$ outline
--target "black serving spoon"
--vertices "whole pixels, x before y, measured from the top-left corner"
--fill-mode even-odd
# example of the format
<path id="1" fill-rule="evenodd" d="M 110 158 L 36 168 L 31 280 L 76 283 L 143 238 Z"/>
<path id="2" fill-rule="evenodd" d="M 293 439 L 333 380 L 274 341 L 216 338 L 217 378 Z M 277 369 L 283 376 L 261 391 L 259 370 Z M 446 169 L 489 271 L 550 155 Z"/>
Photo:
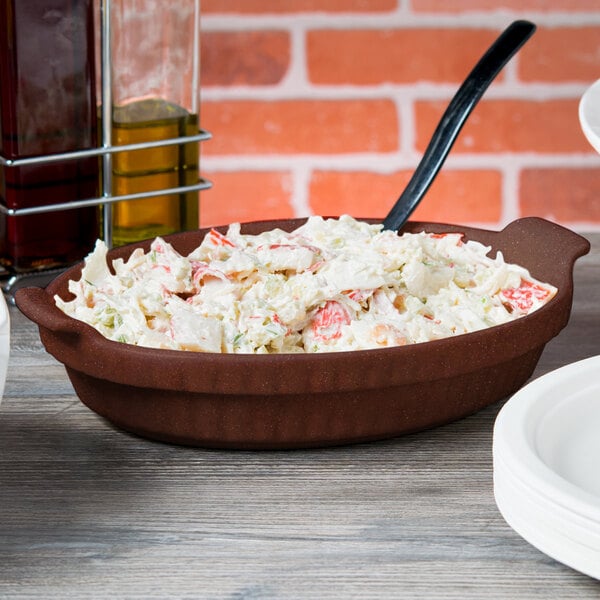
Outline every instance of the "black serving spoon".
<path id="1" fill-rule="evenodd" d="M 426 150 L 411 179 L 383 222 L 383 228 L 397 231 L 403 226 L 424 196 L 441 167 L 467 118 L 488 87 L 505 65 L 535 31 L 536 27 L 533 23 L 523 20 L 519 20 L 514 22 L 499 36 L 482 57 L 462 84 L 448 106 L 438 125 Z"/>

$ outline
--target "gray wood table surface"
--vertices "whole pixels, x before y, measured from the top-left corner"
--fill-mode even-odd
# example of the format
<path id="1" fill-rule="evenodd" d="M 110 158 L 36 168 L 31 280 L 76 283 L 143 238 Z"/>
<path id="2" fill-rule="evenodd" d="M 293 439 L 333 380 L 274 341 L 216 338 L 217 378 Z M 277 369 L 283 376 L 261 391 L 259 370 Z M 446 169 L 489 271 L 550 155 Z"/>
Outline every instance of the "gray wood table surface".
<path id="1" fill-rule="evenodd" d="M 8 378 L 0 412 L 0 599 L 185 598 L 277 599 L 282 598 L 541 598 L 600 598 L 600 583 L 552 560 L 527 543 L 507 525 L 495 506 L 492 475 L 492 430 L 501 402 L 461 421 L 440 428 L 387 441 L 321 450 L 299 451 L 221 451 L 173 446 L 141 439 L 113 428 L 79 402 L 61 365 L 43 350 L 36 327 L 11 307 L 12 339 Z M 568 326 L 546 347 L 534 377 L 576 360 L 600 354 L 600 232 L 587 236 L 592 242 L 592 253 L 576 262 L 574 310 Z"/>

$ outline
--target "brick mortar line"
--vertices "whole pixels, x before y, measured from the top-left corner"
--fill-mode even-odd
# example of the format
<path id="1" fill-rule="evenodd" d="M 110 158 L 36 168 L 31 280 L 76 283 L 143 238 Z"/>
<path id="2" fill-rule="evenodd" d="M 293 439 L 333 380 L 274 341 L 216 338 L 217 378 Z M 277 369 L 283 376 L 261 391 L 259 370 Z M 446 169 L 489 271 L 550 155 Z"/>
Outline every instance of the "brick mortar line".
<path id="1" fill-rule="evenodd" d="M 303 31 L 299 31 L 295 29 L 291 32 L 290 45 L 290 63 L 284 77 L 277 86 L 286 89 L 294 89 L 298 87 L 304 87 L 309 80 L 308 75 L 308 68 L 306 56 L 306 37 Z"/>
<path id="2" fill-rule="evenodd" d="M 519 204 L 520 196 L 519 177 L 522 169 L 512 161 L 503 161 L 502 166 L 501 193 L 501 206 L 500 223 L 508 223 L 519 217 Z"/>
<path id="3" fill-rule="evenodd" d="M 380 85 L 361 86 L 357 85 L 318 85 L 307 82 L 301 85 L 296 81 L 288 81 L 272 86 L 240 86 L 222 87 L 212 86 L 202 88 L 201 102 L 232 101 L 274 101 L 296 100 L 300 101 L 323 100 L 359 100 L 392 99 L 399 96 L 413 101 L 442 100 L 450 100 L 458 88 L 459 84 L 435 83 L 398 84 L 384 83 Z M 554 83 L 531 83 L 520 81 L 495 82 L 486 92 L 483 99 L 512 100 L 536 100 L 579 99 L 593 82 Z"/>
<path id="4" fill-rule="evenodd" d="M 311 169 L 301 165 L 296 167 L 291 171 L 292 177 L 292 188 L 290 191 L 290 204 L 294 212 L 294 216 L 304 216 L 312 213 L 309 201 L 309 191 L 310 181 L 312 173 Z"/>
<path id="5" fill-rule="evenodd" d="M 265 154 L 242 155 L 206 156 L 201 157 L 201 171 L 227 172 L 246 171 L 272 171 L 291 172 L 295 169 L 322 170 L 337 170 L 347 172 L 367 171 L 379 174 L 391 174 L 397 171 L 415 169 L 421 157 L 420 153 L 404 153 L 396 152 L 388 154 L 377 154 L 367 153 L 347 155 L 291 154 L 282 156 Z M 502 170 L 505 165 L 520 169 L 567 168 L 600 169 L 600 157 L 593 154 L 566 154 L 508 153 L 450 154 L 443 166 L 443 170 Z"/>
<path id="6" fill-rule="evenodd" d="M 277 13 L 236 14 L 219 15 L 207 14 L 201 15 L 201 31 L 238 31 L 284 29 L 288 30 L 299 29 L 306 31 L 322 29 L 417 29 L 443 28 L 448 29 L 479 29 L 483 28 L 496 30 L 508 25 L 512 20 L 523 19 L 530 20 L 540 26 L 555 28 L 566 27 L 584 27 L 600 25 L 600 11 L 569 12 L 565 11 L 544 12 L 509 10 L 501 12 L 484 11 L 459 13 L 416 13 L 400 10 L 373 14 L 369 12 L 325 13 L 313 12 L 281 14 Z"/>
<path id="7" fill-rule="evenodd" d="M 399 154 L 403 156 L 409 156 L 416 145 L 416 133 L 417 131 L 414 101 L 401 97 L 396 99 L 396 107 L 398 118 L 398 122 L 399 132 L 398 136 L 400 149 Z"/>

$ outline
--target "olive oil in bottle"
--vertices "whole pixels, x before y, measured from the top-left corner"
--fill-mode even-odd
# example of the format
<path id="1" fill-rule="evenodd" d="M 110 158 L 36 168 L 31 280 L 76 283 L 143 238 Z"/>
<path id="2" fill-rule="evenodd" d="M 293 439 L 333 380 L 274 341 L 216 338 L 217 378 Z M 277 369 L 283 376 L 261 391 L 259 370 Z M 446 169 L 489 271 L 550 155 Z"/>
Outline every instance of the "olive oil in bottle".
<path id="1" fill-rule="evenodd" d="M 112 196 L 156 192 L 150 196 L 128 200 L 116 200 L 112 205 L 112 242 L 116 246 L 199 227 L 199 195 L 197 191 L 161 194 L 161 190 L 190 186 L 198 184 L 199 154 L 198 140 L 172 144 L 171 140 L 198 136 L 199 73 L 200 69 L 199 46 L 199 0 L 179 0 L 175 3 L 162 0 L 120 0 L 111 4 L 111 72 L 112 76 L 111 113 L 111 142 L 114 147 L 133 144 L 145 144 L 165 141 L 169 144 L 133 150 L 116 151 L 112 155 Z"/>
<path id="2" fill-rule="evenodd" d="M 196 184 L 198 177 L 198 142 L 185 143 L 118 152 L 113 155 L 113 195 L 133 194 Z M 113 206 L 113 243 L 119 245 L 199 227 L 198 191 L 161 195 L 135 200 L 116 202 Z M 144 99 L 113 108 L 112 138 L 115 145 L 143 143 L 196 135 L 198 131 L 198 117 L 178 105 L 159 99 Z"/>

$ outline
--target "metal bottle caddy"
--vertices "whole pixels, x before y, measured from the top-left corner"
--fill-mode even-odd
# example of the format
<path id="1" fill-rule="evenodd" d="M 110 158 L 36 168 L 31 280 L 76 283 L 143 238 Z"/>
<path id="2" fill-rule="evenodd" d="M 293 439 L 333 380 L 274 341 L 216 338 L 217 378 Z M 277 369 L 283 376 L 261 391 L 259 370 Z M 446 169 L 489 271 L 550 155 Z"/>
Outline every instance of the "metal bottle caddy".
<path id="1" fill-rule="evenodd" d="M 212 135 L 208 132 L 201 129 L 194 135 L 140 143 L 114 146 L 112 142 L 112 133 L 111 129 L 112 115 L 111 35 L 110 24 L 111 0 L 101 0 L 100 5 L 101 37 L 101 145 L 97 148 L 58 153 L 15 159 L 8 159 L 0 154 L 0 164 L 8 168 L 33 164 L 50 163 L 87 157 L 97 156 L 102 158 L 102 195 L 97 197 L 54 204 L 19 208 L 8 208 L 0 203 L 0 212 L 10 216 L 18 216 L 95 206 L 102 206 L 103 222 L 102 237 L 107 246 L 112 248 L 112 204 L 117 202 L 204 190 L 212 187 L 212 183 L 200 177 L 196 183 L 184 186 L 165 188 L 123 195 L 112 195 L 112 161 L 114 153 L 174 145 L 193 142 L 201 142 L 211 139 Z M 45 285 L 68 267 L 60 267 L 43 270 L 11 274 L 1 280 L 2 290 L 11 302 L 17 289 L 26 285 Z"/>

